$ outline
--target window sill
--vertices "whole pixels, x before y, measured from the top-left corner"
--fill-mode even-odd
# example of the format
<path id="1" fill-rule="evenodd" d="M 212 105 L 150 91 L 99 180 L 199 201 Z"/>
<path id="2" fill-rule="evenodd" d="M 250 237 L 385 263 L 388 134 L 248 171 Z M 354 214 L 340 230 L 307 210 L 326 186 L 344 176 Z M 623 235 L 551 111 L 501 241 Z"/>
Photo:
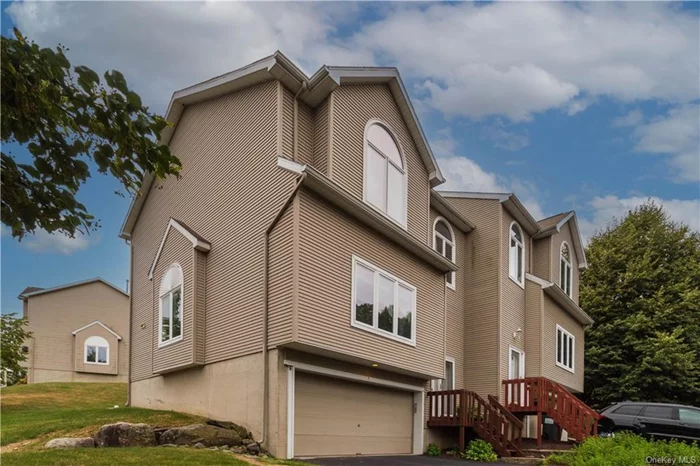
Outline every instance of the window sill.
<path id="1" fill-rule="evenodd" d="M 84 364 L 96 365 L 103 366 L 109 366 L 109 362 L 103 363 L 98 362 L 94 362 L 84 361 Z"/>
<path id="2" fill-rule="evenodd" d="M 456 286 L 454 285 L 446 284 L 446 288 L 447 288 L 453 291 L 456 291 Z"/>
<path id="3" fill-rule="evenodd" d="M 408 339 L 376 328 L 353 320 L 351 323 L 351 326 L 385 338 L 393 340 L 402 343 L 406 345 L 415 347 L 416 343 L 414 339 Z"/>
<path id="4" fill-rule="evenodd" d="M 366 199 L 363 198 L 364 203 L 371 208 L 398 226 L 407 231 L 407 224 L 402 223 L 392 217 L 387 213 L 374 205 Z"/>
<path id="5" fill-rule="evenodd" d="M 561 363 L 557 362 L 556 361 L 556 366 L 569 372 L 573 374 L 575 374 L 575 370 L 572 368 L 570 368 Z"/>
<path id="6" fill-rule="evenodd" d="M 524 284 L 524 280 L 523 282 L 519 282 L 516 278 L 512 277 L 509 273 L 509 276 L 510 280 L 517 284 L 520 288 L 524 289 L 525 288 Z"/>
<path id="7" fill-rule="evenodd" d="M 181 336 L 176 338 L 168 340 L 164 342 L 159 342 L 158 347 L 159 348 L 163 348 L 177 343 L 182 341 L 183 337 Z"/>

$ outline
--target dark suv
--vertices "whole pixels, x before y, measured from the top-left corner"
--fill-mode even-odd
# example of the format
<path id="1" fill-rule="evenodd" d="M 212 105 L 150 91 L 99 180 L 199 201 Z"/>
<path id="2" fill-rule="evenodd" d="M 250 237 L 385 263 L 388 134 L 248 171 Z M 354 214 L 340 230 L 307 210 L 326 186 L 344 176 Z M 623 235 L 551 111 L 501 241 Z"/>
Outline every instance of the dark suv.
<path id="1" fill-rule="evenodd" d="M 603 435 L 609 435 L 619 431 L 626 430 L 647 436 L 653 436 L 657 438 L 675 438 L 681 440 L 700 440 L 700 409 L 694 407 L 674 404 L 635 402 L 622 402 L 612 405 L 601 412 L 601 418 L 599 422 L 599 432 Z"/>

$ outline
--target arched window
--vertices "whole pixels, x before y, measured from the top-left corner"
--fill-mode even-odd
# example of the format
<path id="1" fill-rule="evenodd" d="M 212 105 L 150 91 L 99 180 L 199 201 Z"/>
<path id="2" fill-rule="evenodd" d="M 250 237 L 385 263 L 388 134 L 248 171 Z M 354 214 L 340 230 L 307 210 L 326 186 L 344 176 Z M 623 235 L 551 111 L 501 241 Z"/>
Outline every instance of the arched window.
<path id="1" fill-rule="evenodd" d="M 519 226 L 516 222 L 512 222 L 510 229 L 509 265 L 509 276 L 523 287 L 524 281 L 524 240 L 521 228 Z"/>
<path id="2" fill-rule="evenodd" d="M 565 292 L 571 298 L 572 282 L 572 269 L 569 245 L 564 241 L 561 246 L 560 253 L 560 286 Z"/>
<path id="3" fill-rule="evenodd" d="M 365 132 L 364 189 L 364 200 L 405 228 L 406 226 L 406 170 L 405 163 L 397 142 L 390 132 L 387 126 L 381 123 L 371 121 L 368 125 Z"/>
<path id="4" fill-rule="evenodd" d="M 447 221 L 440 217 L 437 217 L 434 223 L 434 242 L 433 246 L 436 251 L 451 261 L 455 262 L 456 253 L 455 248 L 455 239 L 452 228 Z M 455 289 L 455 272 L 453 271 L 446 275 L 446 285 L 452 289 Z"/>
<path id="5" fill-rule="evenodd" d="M 90 364 L 96 364 L 109 365 L 109 343 L 103 338 L 99 336 L 92 336 L 86 339 L 84 349 L 84 362 Z"/>
<path id="6" fill-rule="evenodd" d="M 173 343 L 182 339 L 182 311 L 183 279 L 182 270 L 179 264 L 173 263 L 168 269 L 163 276 L 160 287 L 159 300 L 160 304 L 159 321 L 159 341 L 161 346 L 167 344 Z"/>

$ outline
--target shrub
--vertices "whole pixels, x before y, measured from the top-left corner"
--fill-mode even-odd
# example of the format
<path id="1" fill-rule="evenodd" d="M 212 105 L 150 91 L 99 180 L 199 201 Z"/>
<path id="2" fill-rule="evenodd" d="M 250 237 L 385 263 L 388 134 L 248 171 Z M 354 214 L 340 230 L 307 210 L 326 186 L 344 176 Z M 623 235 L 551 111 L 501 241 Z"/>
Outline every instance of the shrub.
<path id="1" fill-rule="evenodd" d="M 494 452 L 490 444 L 483 440 L 479 439 L 470 442 L 466 450 L 462 455 L 463 458 L 469 460 L 485 462 L 492 462 L 497 460 L 497 456 Z"/>
<path id="2" fill-rule="evenodd" d="M 434 443 L 430 443 L 427 448 L 426 454 L 429 456 L 440 456 L 441 452 L 441 450 L 439 446 Z"/>
<path id="3" fill-rule="evenodd" d="M 686 464 L 700 464 L 700 449 L 696 443 L 687 444 L 676 441 L 648 440 L 640 436 L 630 433 L 622 432 L 611 438 L 591 437 L 587 439 L 581 444 L 575 447 L 571 451 L 553 455 L 546 459 L 545 464 L 551 464 L 571 466 L 620 466 L 649 464 L 648 458 L 675 460 L 677 464 L 682 464 L 685 458 Z"/>

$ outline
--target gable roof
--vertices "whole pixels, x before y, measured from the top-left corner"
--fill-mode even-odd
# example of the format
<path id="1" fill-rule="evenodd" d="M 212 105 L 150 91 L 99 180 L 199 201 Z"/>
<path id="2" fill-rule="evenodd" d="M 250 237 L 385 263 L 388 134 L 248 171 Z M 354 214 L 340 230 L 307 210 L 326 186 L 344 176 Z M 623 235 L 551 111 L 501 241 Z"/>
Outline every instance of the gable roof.
<path id="1" fill-rule="evenodd" d="M 192 244 L 193 248 L 207 253 L 211 248 L 210 243 L 183 222 L 174 218 L 170 218 L 162 238 L 158 249 L 151 266 L 148 277 L 152 279 L 155 268 L 161 254 L 170 230 L 174 228 L 189 240 Z"/>
<path id="2" fill-rule="evenodd" d="M 122 337 L 103 324 L 99 321 L 95 321 L 91 323 L 77 329 L 72 332 L 73 335 L 75 335 L 79 332 L 95 325 L 99 325 L 112 334 L 119 340 L 122 340 Z"/>
<path id="3" fill-rule="evenodd" d="M 521 227 L 523 227 L 528 234 L 534 235 L 539 231 L 539 227 L 536 221 L 525 207 L 513 193 L 493 193 L 473 192 L 451 191 L 438 191 L 440 195 L 446 198 L 484 199 L 491 200 L 498 200 L 508 212 L 514 217 Z"/>
<path id="4" fill-rule="evenodd" d="M 583 240 L 580 231 L 575 211 L 570 211 L 558 214 L 539 221 L 540 231 L 532 238 L 537 239 L 547 237 L 560 232 L 564 225 L 570 222 L 570 226 L 572 230 L 572 240 L 576 255 L 579 260 L 579 269 L 588 267 Z"/>
<path id="5" fill-rule="evenodd" d="M 546 294 L 561 306 L 566 311 L 580 323 L 584 325 L 592 325 L 595 321 L 567 295 L 558 285 L 528 273 L 526 273 L 526 279 L 540 285 L 545 294 Z"/>
<path id="6" fill-rule="evenodd" d="M 57 291 L 92 283 L 96 282 L 100 282 L 129 297 L 128 293 L 107 281 L 99 277 L 89 279 L 80 281 L 45 289 L 33 287 L 27 287 L 18 297 L 18 299 L 23 299 Z M 33 289 L 35 291 L 26 291 Z"/>
<path id="7" fill-rule="evenodd" d="M 178 91 L 173 94 L 166 113 L 166 118 L 172 125 L 164 129 L 159 142 L 165 144 L 169 143 L 186 106 L 217 97 L 260 83 L 274 79 L 279 81 L 298 96 L 297 98 L 313 108 L 325 100 L 331 92 L 341 85 L 350 84 L 387 84 L 390 89 L 423 161 L 428 170 L 431 187 L 437 186 L 445 181 L 430 147 L 397 69 L 392 67 L 351 67 L 323 66 L 315 73 L 310 78 L 281 52 L 277 51 L 272 55 L 233 71 Z M 119 236 L 128 240 L 154 179 L 152 173 L 147 173 L 137 194 L 134 198 L 122 226 Z"/>
<path id="8" fill-rule="evenodd" d="M 434 209 L 452 224 L 465 233 L 471 232 L 476 226 L 460 213 L 444 198 L 435 190 L 430 190 L 430 207 Z"/>

